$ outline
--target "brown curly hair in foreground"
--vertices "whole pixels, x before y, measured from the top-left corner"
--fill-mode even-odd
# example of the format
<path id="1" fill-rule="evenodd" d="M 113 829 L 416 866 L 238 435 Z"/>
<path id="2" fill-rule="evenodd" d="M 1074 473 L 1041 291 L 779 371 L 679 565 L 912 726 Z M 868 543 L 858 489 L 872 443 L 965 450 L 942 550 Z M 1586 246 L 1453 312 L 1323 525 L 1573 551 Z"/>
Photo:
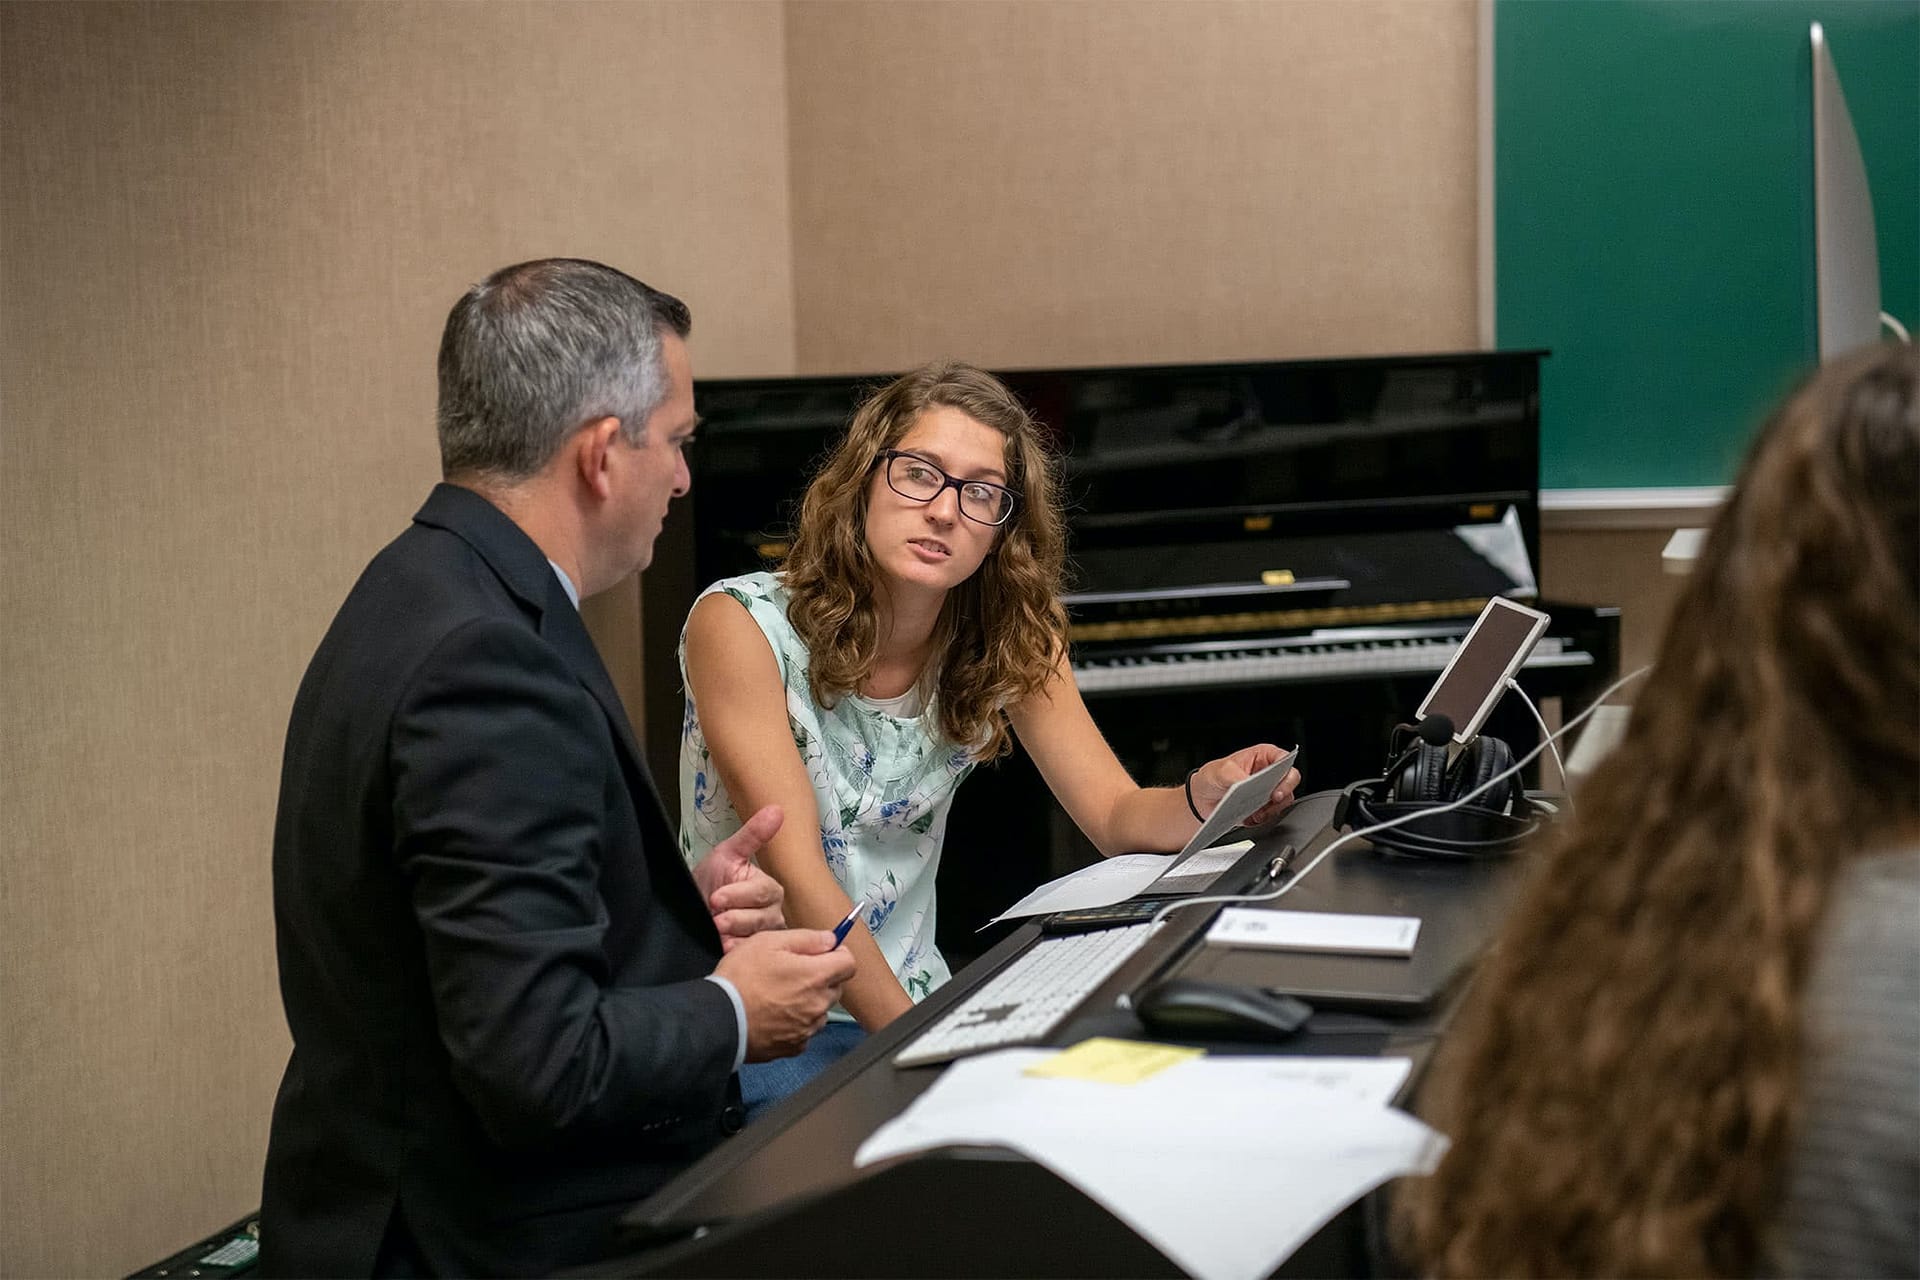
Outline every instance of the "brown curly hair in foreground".
<path id="1" fill-rule="evenodd" d="M 1440 1276 L 1751 1276 L 1767 1265 L 1798 1109 L 1803 991 L 1831 884 L 1857 855 L 1882 851 L 1920 831 L 1920 354 L 1890 345 L 1827 367 L 1780 408 L 1753 448 L 1681 596 L 1623 745 L 1588 780 L 1575 815 L 1540 860 L 1441 1049 L 1420 1110 L 1454 1144 L 1432 1178 L 1402 1184 L 1399 1246 L 1425 1274 Z"/>
<path id="2" fill-rule="evenodd" d="M 880 452 L 895 445 L 929 406 L 950 406 L 1005 436 L 1007 485 L 1020 495 L 1019 509 L 1001 530 L 980 569 L 948 594 L 933 638 L 935 694 L 942 733 L 987 760 L 1008 751 L 1011 741 L 1005 709 L 1043 690 L 1065 638 L 1065 615 L 1059 600 L 1065 557 L 1064 525 L 1057 494 L 1054 459 L 1034 420 L 1011 392 L 992 375 L 964 363 L 933 363 L 900 377 L 867 400 L 855 413 L 845 436 L 807 486 L 782 574 L 790 595 L 789 619 L 810 650 L 809 678 L 814 699 L 828 707 L 843 694 L 856 690 L 872 671 L 880 644 L 874 569 L 864 531 L 869 485 Z"/>

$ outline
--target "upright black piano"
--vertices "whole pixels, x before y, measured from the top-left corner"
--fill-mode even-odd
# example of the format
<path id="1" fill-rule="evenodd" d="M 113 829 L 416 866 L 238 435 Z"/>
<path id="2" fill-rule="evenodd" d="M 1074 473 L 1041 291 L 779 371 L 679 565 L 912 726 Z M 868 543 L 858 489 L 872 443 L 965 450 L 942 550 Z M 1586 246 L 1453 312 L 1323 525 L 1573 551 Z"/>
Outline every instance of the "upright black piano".
<path id="1" fill-rule="evenodd" d="M 1539 362 L 1539 351 L 1249 363 L 1008 371 L 999 373 L 1053 436 L 1063 456 L 1070 537 L 1068 604 L 1075 675 L 1099 726 L 1142 784 L 1178 784 L 1192 765 L 1257 740 L 1301 746 L 1307 789 L 1329 788 L 1378 772 L 1392 726 L 1409 715 L 1490 595 L 1539 602 Z M 889 379 L 880 375 L 709 381 L 695 387 L 702 421 L 688 506 L 671 517 L 644 583 L 648 745 L 657 779 L 672 793 L 683 699 L 673 649 L 692 598 L 706 582 L 778 563 L 803 482 L 865 395 Z M 1030 762 L 1019 755 L 975 772 L 956 799 L 941 876 L 941 946 L 958 962 L 994 939 L 970 931 L 1036 883 L 1091 859 L 1093 852 L 1046 794 Z M 1535 700 L 1557 698 L 1568 715 L 1582 708 L 1617 675 L 1618 611 L 1546 603 L 1554 622 L 1519 678 Z M 1521 747 L 1539 739 L 1530 711 L 1509 696 L 1486 728 Z"/>

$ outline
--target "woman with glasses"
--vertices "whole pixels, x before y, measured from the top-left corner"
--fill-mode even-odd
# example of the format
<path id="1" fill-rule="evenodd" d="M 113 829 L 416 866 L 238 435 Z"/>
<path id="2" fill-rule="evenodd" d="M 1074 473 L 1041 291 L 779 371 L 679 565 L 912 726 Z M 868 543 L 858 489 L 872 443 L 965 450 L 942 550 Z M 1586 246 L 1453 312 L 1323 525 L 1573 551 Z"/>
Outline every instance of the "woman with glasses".
<path id="1" fill-rule="evenodd" d="M 906 374 L 865 402 L 805 493 L 790 551 L 779 573 L 754 573 L 713 584 L 695 604 L 682 637 L 681 664 L 688 695 L 681 756 L 682 850 L 692 864 L 764 806 L 778 805 L 786 820 L 762 851 L 761 865 L 784 885 L 790 924 L 828 929 L 864 903 L 847 943 L 859 965 L 833 1018 L 802 1057 L 742 1070 L 749 1109 L 789 1093 L 945 981 L 950 972 L 935 947 L 934 882 L 951 796 L 976 763 L 1006 753 L 1015 732 L 1066 811 L 1102 852 L 1178 850 L 1234 782 L 1279 758 L 1278 748 L 1262 743 L 1199 767 L 1181 788 L 1138 788 L 1105 743 L 1079 696 L 1068 662 L 1060 590 L 1065 543 L 1052 457 L 1033 419 L 1000 381 L 969 365 L 942 362 Z M 1252 821 L 1265 820 L 1289 803 L 1300 775 L 1292 770 Z"/>

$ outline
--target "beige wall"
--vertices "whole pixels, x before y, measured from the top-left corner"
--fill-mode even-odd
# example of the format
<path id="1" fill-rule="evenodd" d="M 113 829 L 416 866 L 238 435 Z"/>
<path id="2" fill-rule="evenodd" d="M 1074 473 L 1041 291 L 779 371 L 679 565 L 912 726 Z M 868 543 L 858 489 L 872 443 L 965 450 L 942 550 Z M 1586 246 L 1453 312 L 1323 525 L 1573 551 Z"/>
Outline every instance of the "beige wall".
<path id="1" fill-rule="evenodd" d="M 1684 579 L 1664 571 L 1661 554 L 1673 531 L 1671 527 L 1622 529 L 1548 529 L 1543 532 L 1540 575 L 1545 592 L 1553 600 L 1580 604 L 1621 606 L 1621 676 L 1653 660 Z M 1631 703 L 1636 687 L 1629 685 L 1610 701 Z"/>
<path id="2" fill-rule="evenodd" d="M 1460 350 L 1477 347 L 1477 7 L 1472 0 L 1038 0 L 903 4 L 882 0 L 793 0 L 788 24 L 798 366 L 805 372 L 888 371 L 947 354 L 995 367 L 1286 358 Z M 1555 600 L 1622 606 L 1623 671 L 1650 659 L 1679 580 L 1661 575 L 1659 555 L 1669 530 L 1555 530 L 1544 537 L 1542 583 Z"/>
<path id="3" fill-rule="evenodd" d="M 0 5 L 0 516 L 8 567 L 0 592 L 6 855 L 0 886 L 0 1274 L 125 1273 L 255 1207 L 269 1104 L 288 1045 L 274 981 L 267 864 L 281 736 L 295 683 L 329 615 L 369 554 L 404 525 L 438 470 L 432 435 L 433 356 L 445 310 L 467 284 L 501 263 L 554 252 L 596 257 L 630 268 L 694 303 L 696 369 L 706 373 L 783 372 L 794 362 L 787 198 L 783 14 L 778 4 L 516 5 Z M 634 609 L 600 608 L 617 674 L 634 645 Z"/>
<path id="4" fill-rule="evenodd" d="M 797 3 L 789 13 L 795 279 L 801 369 L 826 373 L 891 369 L 947 354 L 994 367 L 1343 355 L 1475 347 L 1476 26 L 1471 0 L 1033 1 L 1022 3 Z"/>

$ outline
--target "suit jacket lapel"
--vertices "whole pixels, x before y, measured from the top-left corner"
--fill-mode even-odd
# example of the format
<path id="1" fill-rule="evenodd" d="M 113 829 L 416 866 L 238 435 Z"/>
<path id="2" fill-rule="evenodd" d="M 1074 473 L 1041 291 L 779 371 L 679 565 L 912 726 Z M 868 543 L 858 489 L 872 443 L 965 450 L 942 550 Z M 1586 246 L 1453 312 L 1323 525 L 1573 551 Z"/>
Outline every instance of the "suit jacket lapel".
<path id="1" fill-rule="evenodd" d="M 548 591 L 541 623 L 541 635 L 563 656 L 604 711 L 623 750 L 627 753 L 629 772 L 640 778 L 658 811 L 665 815 L 664 805 L 644 761 L 623 704 L 578 611 L 548 565 Z"/>

